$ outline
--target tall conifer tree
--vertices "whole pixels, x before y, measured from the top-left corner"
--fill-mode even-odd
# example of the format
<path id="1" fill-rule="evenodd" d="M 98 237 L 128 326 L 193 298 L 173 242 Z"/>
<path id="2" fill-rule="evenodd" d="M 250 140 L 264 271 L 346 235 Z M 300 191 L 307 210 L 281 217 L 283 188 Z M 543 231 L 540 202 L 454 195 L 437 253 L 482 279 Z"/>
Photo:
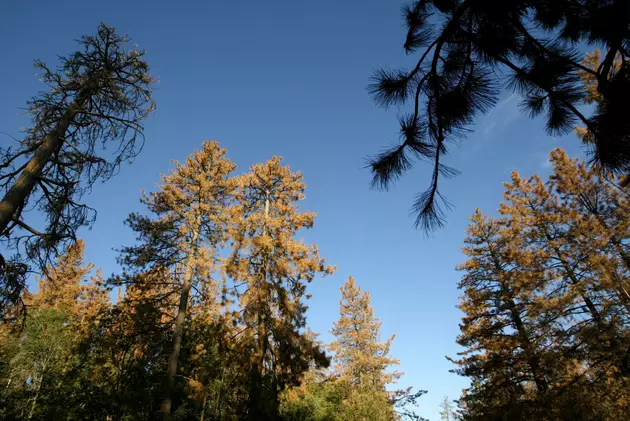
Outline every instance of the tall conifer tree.
<path id="1" fill-rule="evenodd" d="M 163 177 L 158 191 L 144 196 L 142 201 L 153 215 L 147 217 L 132 213 L 126 222 L 138 235 L 140 245 L 123 248 L 121 261 L 138 276 L 130 278 L 142 289 L 142 280 L 148 280 L 148 289 L 156 291 L 155 281 L 172 285 L 172 288 L 156 288 L 166 294 L 161 297 L 168 306 L 169 295 L 176 294 L 177 308 L 165 310 L 174 314 L 172 345 L 168 361 L 162 409 L 164 418 L 170 418 L 175 379 L 192 289 L 197 283 L 207 294 L 202 299 L 217 300 L 217 290 L 201 283 L 213 282 L 211 276 L 219 259 L 218 250 L 225 242 L 230 215 L 229 208 L 234 188 L 234 182 L 229 176 L 236 166 L 225 157 L 226 150 L 220 148 L 219 143 L 207 141 L 182 164 L 176 163 L 173 171 Z"/>
<path id="2" fill-rule="evenodd" d="M 265 163 L 252 166 L 251 171 L 240 178 L 239 185 L 238 204 L 233 216 L 235 222 L 232 233 L 233 251 L 227 266 L 227 273 L 235 283 L 234 288 L 239 298 L 240 322 L 244 329 L 242 336 L 246 342 L 251 356 L 249 386 L 248 420 L 274 419 L 278 411 L 278 395 L 285 387 L 297 384 L 314 359 L 320 364 L 327 364 L 323 351 L 302 331 L 306 325 L 306 306 L 304 302 L 308 297 L 306 287 L 317 275 L 333 273 L 334 268 L 326 265 L 315 245 L 308 245 L 294 238 L 299 230 L 312 227 L 315 216 L 314 212 L 300 212 L 298 202 L 304 199 L 304 185 L 301 174 L 293 172 L 286 166 L 282 165 L 281 158 L 275 157 Z"/>

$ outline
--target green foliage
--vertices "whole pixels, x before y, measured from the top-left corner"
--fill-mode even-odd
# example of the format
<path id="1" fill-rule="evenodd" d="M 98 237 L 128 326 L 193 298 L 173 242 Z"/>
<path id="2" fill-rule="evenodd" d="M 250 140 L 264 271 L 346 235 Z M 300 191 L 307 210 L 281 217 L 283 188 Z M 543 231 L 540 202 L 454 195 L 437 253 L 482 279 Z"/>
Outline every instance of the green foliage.
<path id="1" fill-rule="evenodd" d="M 313 381 L 308 383 L 299 390 L 290 391 L 284 398 L 282 404 L 280 414 L 283 421 L 338 421 L 342 419 L 341 414 L 344 400 L 347 398 L 349 388 L 347 383 L 340 381 L 331 381 L 319 382 Z"/>
<path id="2" fill-rule="evenodd" d="M 391 366 L 398 364 L 398 360 L 391 357 L 389 351 L 393 337 L 380 344 L 380 334 L 381 322 L 375 317 L 368 293 L 361 291 L 351 276 L 341 288 L 340 318 L 334 325 L 332 332 L 335 338 L 330 347 L 334 354 L 334 372 L 327 374 L 314 369 L 309 373 L 306 383 L 299 387 L 288 390 L 283 397 L 281 408 L 282 420 L 293 421 L 316 421 L 320 420 L 341 421 L 392 421 L 404 419 L 423 420 L 412 411 L 423 391 L 412 393 L 411 388 L 404 390 L 387 390 L 387 386 L 391 386 L 403 373 L 389 371 Z"/>
<path id="3" fill-rule="evenodd" d="M 2 391 L 3 408 L 0 412 L 1 419 L 52 419 L 63 409 L 58 399 L 63 395 L 61 385 L 65 382 L 67 375 L 77 364 L 75 349 L 79 337 L 69 324 L 67 314 L 53 309 L 33 311 L 27 319 L 24 330 L 7 341 L 0 343 L 2 350 L 3 366 L 1 383 L 5 386 Z"/>

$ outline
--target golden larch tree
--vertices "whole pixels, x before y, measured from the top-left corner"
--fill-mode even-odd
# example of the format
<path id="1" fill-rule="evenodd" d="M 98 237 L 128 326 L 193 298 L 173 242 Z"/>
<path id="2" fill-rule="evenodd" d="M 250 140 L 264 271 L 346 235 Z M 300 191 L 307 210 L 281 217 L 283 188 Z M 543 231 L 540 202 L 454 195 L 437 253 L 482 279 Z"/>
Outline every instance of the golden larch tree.
<path id="1" fill-rule="evenodd" d="M 27 307 L 31 307 L 35 310 L 40 309 L 53 309 L 65 313 L 72 324 L 76 327 L 87 328 L 87 324 L 95 319 L 99 313 L 108 307 L 110 303 L 108 291 L 105 287 L 100 269 L 96 271 L 94 264 L 84 262 L 85 242 L 80 239 L 76 242 L 67 246 L 62 254 L 58 256 L 55 264 L 48 267 L 44 275 L 38 279 L 38 291 L 34 294 L 29 294 L 25 300 Z"/>
<path id="2" fill-rule="evenodd" d="M 323 352 L 303 331 L 306 325 L 306 306 L 304 302 L 308 297 L 306 290 L 308 284 L 318 275 L 332 273 L 334 268 L 326 265 L 315 245 L 308 245 L 294 237 L 300 229 L 312 227 L 315 216 L 314 212 L 300 212 L 298 203 L 304 199 L 305 186 L 300 173 L 292 172 L 277 156 L 265 163 L 253 165 L 250 172 L 239 178 L 238 203 L 232 215 L 234 223 L 231 235 L 233 250 L 226 268 L 238 297 L 239 323 L 242 327 L 241 337 L 250 354 L 248 420 L 273 419 L 278 410 L 278 395 L 284 388 L 298 383 L 311 361 L 316 360 L 321 364 L 326 364 Z"/>
<path id="3" fill-rule="evenodd" d="M 459 307 L 464 313 L 458 343 L 465 348 L 455 371 L 472 379 L 472 384 L 460 401 L 461 407 L 471 420 L 512 419 L 584 420 L 615 419 L 628 409 L 629 320 L 627 288 L 628 279 L 627 220 L 629 196 L 616 177 L 590 169 L 585 162 L 569 158 L 564 151 L 556 150 L 551 154 L 552 174 L 547 182 L 535 175 L 526 179 L 513 172 L 511 182 L 506 184 L 505 201 L 500 208 L 501 218 L 490 218 L 478 211 L 473 215 L 463 251 L 469 259 L 459 268 L 465 275 L 459 286 L 463 293 Z"/>
<path id="4" fill-rule="evenodd" d="M 334 325 L 331 333 L 336 337 L 330 346 L 335 356 L 335 370 L 341 377 L 355 384 L 363 382 L 369 382 L 379 387 L 384 387 L 400 377 L 400 373 L 387 371 L 391 366 L 398 365 L 399 361 L 390 356 L 390 350 L 395 334 L 383 343 L 380 342 L 380 333 L 382 322 L 374 316 L 374 311 L 371 305 L 369 292 L 362 292 L 360 287 L 356 285 L 354 280 L 351 276 L 346 283 L 341 287 L 340 318 Z"/>
<path id="5" fill-rule="evenodd" d="M 227 150 L 221 148 L 217 142 L 207 141 L 182 163 L 175 162 L 175 169 L 163 176 L 157 192 L 146 194 L 142 199 L 152 216 L 131 214 L 126 222 L 138 235 L 139 245 L 122 249 L 121 261 L 132 273 L 128 281 L 137 281 L 139 273 L 147 281 L 145 293 L 159 292 L 166 312 L 174 315 L 172 345 L 168 361 L 162 409 L 165 420 L 170 417 L 177 367 L 193 286 L 200 294 L 198 298 L 213 301 L 218 299 L 216 286 L 211 275 L 215 270 L 219 260 L 218 249 L 225 243 L 228 223 L 230 216 L 229 207 L 235 185 L 234 180 L 229 177 L 235 166 L 225 155 Z M 174 295 L 178 304 L 175 309 L 169 306 Z M 142 281 L 135 286 L 140 289 Z M 156 282 L 164 284 L 161 288 Z M 151 272 L 155 276 L 146 276 Z"/>

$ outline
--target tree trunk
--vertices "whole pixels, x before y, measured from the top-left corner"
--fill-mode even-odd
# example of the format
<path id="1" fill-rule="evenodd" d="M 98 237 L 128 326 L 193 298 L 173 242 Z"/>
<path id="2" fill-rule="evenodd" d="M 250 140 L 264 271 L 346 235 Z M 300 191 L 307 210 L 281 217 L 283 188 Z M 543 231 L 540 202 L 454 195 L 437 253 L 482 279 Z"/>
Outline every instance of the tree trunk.
<path id="1" fill-rule="evenodd" d="M 44 365 L 42 374 L 40 376 L 37 387 L 35 396 L 34 396 L 29 413 L 27 419 L 29 421 L 31 420 L 34 414 L 36 406 L 41 389 L 42 384 L 44 375 L 43 373 L 46 369 L 46 365 Z"/>
<path id="2" fill-rule="evenodd" d="M 258 330 L 258 340 L 255 359 L 251 373 L 251 384 L 249 392 L 249 401 L 248 420 L 253 421 L 259 421 L 264 415 L 263 402 L 263 398 L 262 394 L 264 389 L 263 383 L 264 369 L 264 362 L 266 351 L 266 335 L 267 335 L 264 316 L 259 317 Z"/>
<path id="3" fill-rule="evenodd" d="M 81 111 L 88 96 L 84 90 L 70 104 L 52 131 L 46 136 L 41 144 L 37 149 L 18 178 L 6 194 L 0 203 L 0 234 L 7 234 L 6 230 L 9 224 L 13 219 L 17 210 L 24 205 L 28 197 L 34 189 L 38 180 L 51 157 L 55 152 L 59 151 L 65 140 L 65 135 L 76 114 Z"/>
<path id="4" fill-rule="evenodd" d="M 204 397 L 202 406 L 202 410 L 201 414 L 200 421 L 204 421 L 205 412 L 207 400 L 207 393 L 204 393 Z"/>
<path id="5" fill-rule="evenodd" d="M 511 299 L 506 300 L 509 307 L 512 320 L 515 326 L 525 352 L 527 364 L 528 364 L 535 382 L 538 392 L 543 393 L 547 391 L 547 381 L 543 378 L 540 367 L 539 359 L 536 354 L 520 315 L 516 307 L 516 303 Z"/>
<path id="6" fill-rule="evenodd" d="M 186 263 L 183 286 L 181 290 L 178 311 L 175 322 L 175 326 L 172 343 L 172 350 L 168 358 L 167 375 L 165 380 L 164 393 L 164 398 L 162 404 L 163 420 L 170 420 L 172 401 L 172 392 L 176 377 L 178 358 L 180 353 L 184 326 L 191 286 L 198 246 L 199 225 L 198 223 L 194 229 L 191 243 L 192 249 Z"/>
<path id="7" fill-rule="evenodd" d="M 577 286 L 580 282 L 574 271 L 570 266 L 567 260 L 566 260 L 558 247 L 552 247 L 555 253 L 557 258 L 561 264 L 567 275 L 570 281 L 573 285 Z M 601 316 L 597 308 L 588 295 L 582 291 L 579 291 L 579 294 L 587 307 L 591 315 L 597 324 L 599 325 L 601 321 Z M 545 234 L 549 243 L 551 244 L 552 240 L 545 227 Z"/>
<path id="8" fill-rule="evenodd" d="M 516 303 L 513 299 L 513 295 L 508 286 L 502 283 L 501 288 L 501 296 L 508 295 L 507 299 L 503 300 L 507 306 L 510 313 L 510 317 L 514 325 L 523 349 L 526 356 L 526 361 L 531 371 L 539 394 L 547 391 L 547 381 L 542 377 L 538 358 L 531 342 L 527 331 L 517 307 Z M 492 246 L 488 243 L 493 265 L 499 274 L 502 270 L 500 258 L 498 258 Z"/>
<path id="9" fill-rule="evenodd" d="M 258 317 L 256 353 L 250 376 L 251 383 L 249 393 L 248 421 L 258 421 L 265 415 L 263 410 L 262 403 L 263 399 L 262 394 L 263 388 L 264 362 L 266 351 L 267 338 L 266 323 L 266 314 L 262 313 L 262 308 L 266 308 L 266 305 L 262 305 Z M 270 201 L 269 198 L 269 191 L 266 191 L 266 196 L 264 212 L 263 237 L 267 235 L 267 223 L 269 216 Z M 266 252 L 263 255 L 264 262 L 262 266 L 263 271 L 261 278 L 263 283 L 267 282 L 269 258 Z M 258 299 L 262 304 L 266 298 L 259 295 L 263 288 L 259 286 L 258 291 Z"/>

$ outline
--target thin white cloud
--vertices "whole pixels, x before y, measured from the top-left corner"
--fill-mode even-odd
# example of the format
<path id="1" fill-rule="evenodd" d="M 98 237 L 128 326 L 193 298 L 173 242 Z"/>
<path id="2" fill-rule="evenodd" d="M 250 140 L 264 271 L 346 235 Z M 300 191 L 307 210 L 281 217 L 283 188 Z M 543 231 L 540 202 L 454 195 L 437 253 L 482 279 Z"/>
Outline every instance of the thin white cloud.
<path id="1" fill-rule="evenodd" d="M 483 131 L 484 138 L 485 137 L 489 137 L 492 133 L 496 125 L 496 121 L 494 121 L 487 125 L 486 126 Z"/>
<path id="2" fill-rule="evenodd" d="M 475 140 L 472 148 L 474 152 L 479 151 L 490 139 L 503 132 L 508 125 L 520 117 L 519 110 L 516 101 L 518 95 L 512 94 L 511 95 L 499 102 L 497 104 L 489 113 L 482 117 L 480 124 L 481 129 L 479 138 Z"/>
<path id="3" fill-rule="evenodd" d="M 518 95 L 514 94 L 510 94 L 509 96 L 499 101 L 495 107 L 479 119 L 476 132 L 478 133 L 473 142 L 470 142 L 470 151 L 474 153 L 478 152 L 489 142 L 494 138 L 503 133 L 510 124 L 518 119 L 521 115 L 518 105 Z M 462 151 L 464 155 L 467 153 Z"/>

